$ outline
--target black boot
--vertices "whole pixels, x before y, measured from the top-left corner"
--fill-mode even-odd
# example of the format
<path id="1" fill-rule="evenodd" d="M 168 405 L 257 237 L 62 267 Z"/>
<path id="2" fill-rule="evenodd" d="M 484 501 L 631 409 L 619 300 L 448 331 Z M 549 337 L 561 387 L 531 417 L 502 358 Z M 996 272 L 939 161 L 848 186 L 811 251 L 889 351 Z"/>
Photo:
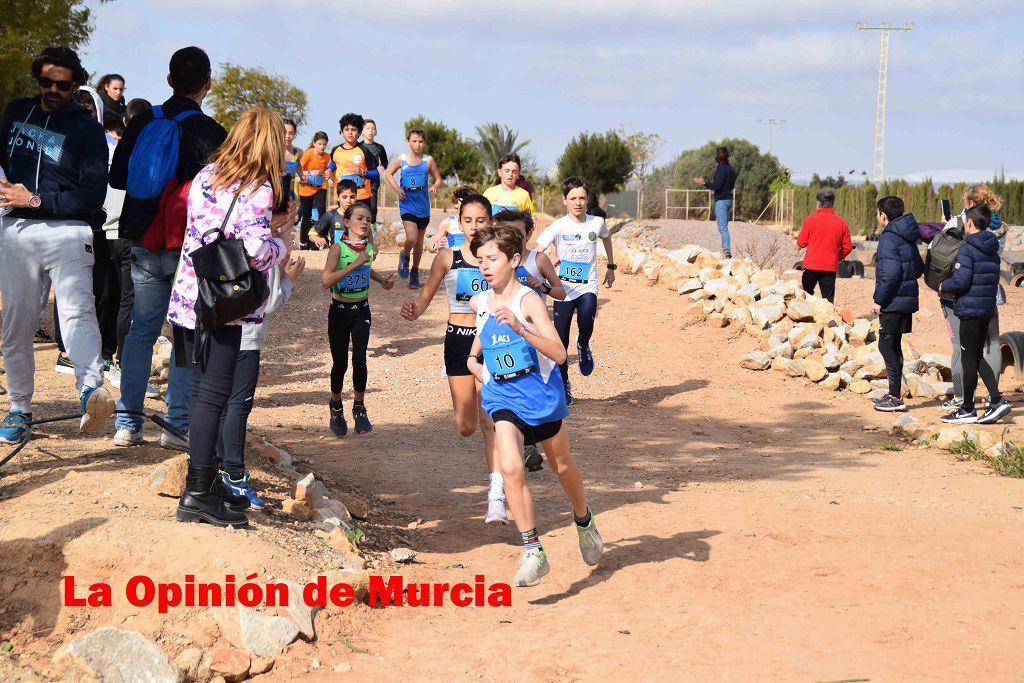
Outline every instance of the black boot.
<path id="1" fill-rule="evenodd" d="M 214 478 L 211 492 L 222 499 L 228 509 L 238 512 L 244 512 L 250 508 L 250 500 L 244 495 L 237 495 L 233 493 L 224 481 L 220 471 Z"/>
<path id="2" fill-rule="evenodd" d="M 177 521 L 203 522 L 222 527 L 228 526 L 242 528 L 249 526 L 246 513 L 234 511 L 226 507 L 223 499 L 212 491 L 214 480 L 217 476 L 218 471 L 216 467 L 198 468 L 190 465 L 187 474 L 185 491 L 181 496 L 176 514 Z"/>

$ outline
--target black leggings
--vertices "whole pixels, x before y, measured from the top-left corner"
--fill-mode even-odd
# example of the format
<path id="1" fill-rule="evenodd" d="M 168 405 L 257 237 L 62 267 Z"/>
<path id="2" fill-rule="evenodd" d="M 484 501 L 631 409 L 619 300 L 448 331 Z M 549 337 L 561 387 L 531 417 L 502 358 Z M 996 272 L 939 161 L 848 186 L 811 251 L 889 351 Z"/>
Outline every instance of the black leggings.
<path id="1" fill-rule="evenodd" d="M 242 325 L 229 325 L 210 333 L 199 362 L 192 365 L 193 378 L 190 403 L 189 449 L 190 467 L 209 468 L 215 466 L 215 457 L 221 426 L 221 420 L 232 394 L 235 372 L 241 344 Z M 191 363 L 196 337 L 195 330 L 178 328 L 184 333 L 185 358 Z"/>
<path id="2" fill-rule="evenodd" d="M 561 301 L 553 300 L 553 322 L 564 347 L 568 352 L 573 313 L 575 312 L 577 321 L 580 346 L 588 347 L 592 336 L 597 312 L 597 295 L 592 293 L 586 293 L 572 300 Z M 568 360 L 560 366 L 562 373 L 563 382 L 568 382 Z"/>
<path id="3" fill-rule="evenodd" d="M 120 362 L 124 348 L 124 344 L 131 322 L 131 316 L 134 299 L 134 283 L 131 276 L 131 241 L 123 239 L 109 240 L 112 265 L 120 284 L 119 290 L 119 302 L 116 325 L 117 347 L 116 359 Z"/>
<path id="4" fill-rule="evenodd" d="M 964 388 L 964 396 L 963 409 L 969 412 L 975 411 L 975 396 L 979 373 L 989 393 L 989 404 L 992 405 L 1002 400 L 998 387 L 998 378 L 989 364 L 982 361 L 987 342 L 989 319 L 960 318 L 960 338 Z"/>
<path id="5" fill-rule="evenodd" d="M 254 396 L 258 382 L 261 352 L 257 350 L 239 351 L 234 377 L 231 396 L 221 418 L 217 452 L 222 468 L 234 479 L 240 479 L 245 473 L 244 455 L 247 420 L 253 406 Z"/>
<path id="6" fill-rule="evenodd" d="M 901 398 L 901 391 L 904 360 L 902 352 L 902 333 L 891 333 L 879 332 L 878 349 L 883 358 L 887 373 L 889 388 L 889 394 L 897 399 Z"/>
<path id="7" fill-rule="evenodd" d="M 354 392 L 365 392 L 367 383 L 367 352 L 371 323 L 371 311 L 367 300 L 352 303 L 332 301 L 328 317 L 328 336 L 333 362 L 331 372 L 331 394 L 340 394 L 348 367 L 349 347 L 351 338 L 352 370 L 352 380 Z"/>
<path id="8" fill-rule="evenodd" d="M 828 271 L 804 270 L 802 277 L 802 285 L 804 290 L 809 294 L 813 294 L 816 285 L 820 285 L 821 297 L 834 304 L 834 301 L 837 273 Z"/>
<path id="9" fill-rule="evenodd" d="M 302 249 L 310 249 L 310 244 L 308 233 L 313 223 L 312 218 L 312 210 L 316 208 L 321 218 L 326 212 L 326 201 L 327 191 L 322 189 L 310 196 L 300 196 L 299 199 L 301 224 L 300 222 L 300 238 Z"/>

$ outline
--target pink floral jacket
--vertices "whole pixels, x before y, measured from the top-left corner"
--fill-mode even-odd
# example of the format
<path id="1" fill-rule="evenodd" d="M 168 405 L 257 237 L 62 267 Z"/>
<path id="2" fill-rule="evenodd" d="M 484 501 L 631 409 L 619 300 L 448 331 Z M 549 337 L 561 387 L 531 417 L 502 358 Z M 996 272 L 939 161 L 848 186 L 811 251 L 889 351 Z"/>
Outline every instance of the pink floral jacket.
<path id="1" fill-rule="evenodd" d="M 188 198 L 187 228 L 177 273 L 171 294 L 167 318 L 172 324 L 195 330 L 196 318 L 194 308 L 198 293 L 198 284 L 190 254 L 202 245 L 202 235 L 211 230 L 219 230 L 238 186 L 237 184 L 228 190 L 213 194 L 211 190 L 213 166 L 209 165 L 200 171 L 192 183 Z M 258 188 L 246 188 L 240 193 L 224 229 L 224 238 L 242 240 L 252 266 L 264 273 L 281 262 L 286 254 L 286 247 L 282 240 L 271 235 L 271 213 L 274 202 L 271 184 L 267 182 Z M 229 324 L 262 323 L 264 311 L 262 306 L 250 316 Z M 206 242 L 214 240 L 212 234 Z"/>

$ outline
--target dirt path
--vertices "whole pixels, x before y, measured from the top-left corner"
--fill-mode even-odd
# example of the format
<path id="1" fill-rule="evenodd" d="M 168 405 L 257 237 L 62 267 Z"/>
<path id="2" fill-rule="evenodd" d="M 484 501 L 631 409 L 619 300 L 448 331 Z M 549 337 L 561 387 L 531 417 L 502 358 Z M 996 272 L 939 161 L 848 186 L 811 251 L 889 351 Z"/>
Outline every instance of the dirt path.
<path id="1" fill-rule="evenodd" d="M 319 641 L 293 645 L 265 680 L 337 680 L 332 665 L 347 662 L 353 675 L 377 679 L 610 680 L 749 680 L 769 675 L 784 680 L 1020 680 L 1024 655 L 1016 646 L 1024 629 L 1023 492 L 1021 481 L 997 477 L 983 464 L 958 462 L 944 451 L 906 447 L 885 434 L 892 419 L 869 411 L 865 397 L 831 393 L 776 373 L 749 373 L 737 367 L 753 342 L 731 331 L 682 326 L 683 299 L 624 275 L 612 291 L 602 290 L 594 347 L 598 370 L 588 379 L 572 374 L 577 400 L 568 426 L 607 548 L 600 567 L 590 571 L 580 560 L 568 507 L 550 471 L 528 475 L 553 572 L 538 587 L 516 591 L 511 609 L 406 608 L 330 610 L 318 619 Z M 479 437 L 464 439 L 455 434 L 441 362 L 444 298 L 412 324 L 396 315 L 409 290 L 372 291 L 373 323 L 367 404 L 376 429 L 370 438 L 326 438 L 326 301 L 317 284 L 323 255 L 313 254 L 292 305 L 273 322 L 253 422 L 256 428 L 337 486 L 373 496 L 373 548 L 401 542 L 419 551 L 419 563 L 399 569 L 378 559 L 374 572 L 400 571 L 418 581 L 510 580 L 520 551 L 514 529 L 484 526 L 486 476 Z M 73 633 L 111 623 L 145 631 L 173 654 L 204 637 L 196 613 L 177 612 L 168 619 L 140 609 L 76 610 L 59 607 L 59 577 L 65 571 L 121 583 L 141 568 L 160 576 L 260 571 L 260 576 L 308 577 L 331 564 L 322 542 L 275 512 L 257 515 L 249 532 L 226 532 L 171 522 L 173 500 L 156 498 L 144 488 L 153 465 L 168 455 L 156 447 L 116 450 L 107 437 L 85 439 L 55 426 L 0 481 L 0 588 L 6 596 L 0 624 L 28 663 L 44 670 L 53 651 Z M 40 368 L 40 405 L 56 413 L 71 381 Z M 913 336 L 923 351 L 944 347 L 936 308 Z M 287 474 L 257 465 L 274 508 L 287 493 Z M 1003 329 L 1024 323 L 1020 310 L 1008 310 Z M 868 284 L 840 285 L 841 299 Z M 340 642 L 342 638 L 370 652 L 355 655 Z M 53 349 L 40 349 L 36 356 L 52 364 Z"/>

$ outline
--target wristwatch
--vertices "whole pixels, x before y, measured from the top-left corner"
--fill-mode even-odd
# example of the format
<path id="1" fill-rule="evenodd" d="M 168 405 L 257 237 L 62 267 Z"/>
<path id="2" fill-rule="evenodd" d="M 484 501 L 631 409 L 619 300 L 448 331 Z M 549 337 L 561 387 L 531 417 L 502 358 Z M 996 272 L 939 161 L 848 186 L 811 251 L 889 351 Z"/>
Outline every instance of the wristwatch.
<path id="1" fill-rule="evenodd" d="M 606 265 L 607 269 L 613 271 L 617 270 L 617 265 L 613 263 L 610 263 Z"/>
<path id="2" fill-rule="evenodd" d="M 37 194 L 32 194 L 29 199 L 28 207 L 32 209 L 39 209 L 41 206 L 41 197 Z"/>
<path id="3" fill-rule="evenodd" d="M 553 288 L 550 284 L 544 283 L 545 290 L 544 291 L 545 294 L 550 294 Z"/>

